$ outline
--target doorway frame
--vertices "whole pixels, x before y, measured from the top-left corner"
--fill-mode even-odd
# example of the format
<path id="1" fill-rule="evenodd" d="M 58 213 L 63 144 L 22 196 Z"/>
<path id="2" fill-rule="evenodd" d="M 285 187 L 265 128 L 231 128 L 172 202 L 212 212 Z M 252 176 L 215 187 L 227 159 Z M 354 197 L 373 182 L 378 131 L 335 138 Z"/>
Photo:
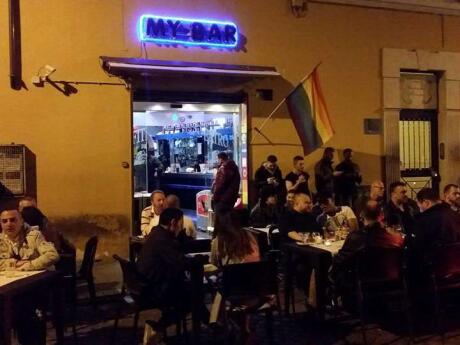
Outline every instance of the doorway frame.
<path id="1" fill-rule="evenodd" d="M 178 102 L 203 103 L 221 103 L 246 105 L 246 110 L 245 118 L 246 136 L 247 182 L 247 205 L 249 208 L 249 200 L 251 200 L 251 190 L 249 187 L 249 176 L 252 176 L 252 162 L 250 154 L 249 144 L 250 140 L 248 131 L 250 118 L 248 112 L 249 98 L 248 93 L 242 90 L 237 92 L 230 93 L 218 92 L 203 92 L 199 91 L 195 92 L 166 90 L 151 90 L 136 88 L 132 88 L 130 95 L 131 108 L 130 119 L 130 130 L 131 160 L 130 164 L 131 168 L 131 206 L 132 210 L 131 229 L 131 235 L 137 235 L 140 231 L 140 227 L 138 213 L 134 196 L 134 181 L 133 164 L 134 160 L 133 139 L 133 131 L 134 125 L 133 120 L 134 102 L 140 101 L 151 102 L 161 102 L 174 103 Z M 141 94 L 143 98 L 141 101 L 139 98 Z M 241 174 L 243 172 L 241 167 Z"/>
<path id="2" fill-rule="evenodd" d="M 439 101 L 438 106 L 438 144 L 444 144 L 445 150 L 444 156 L 439 158 L 439 171 L 442 186 L 448 183 L 460 183 L 458 172 L 460 168 L 460 53 L 446 52 L 436 52 L 423 50 L 382 48 L 382 68 L 381 72 L 382 82 L 383 122 L 383 151 L 385 164 L 384 169 L 384 180 L 387 186 L 392 182 L 400 180 L 399 133 L 399 122 L 401 106 L 400 101 L 400 78 L 401 72 L 409 70 L 424 72 L 429 71 L 435 71 L 440 76 L 438 86 Z"/>

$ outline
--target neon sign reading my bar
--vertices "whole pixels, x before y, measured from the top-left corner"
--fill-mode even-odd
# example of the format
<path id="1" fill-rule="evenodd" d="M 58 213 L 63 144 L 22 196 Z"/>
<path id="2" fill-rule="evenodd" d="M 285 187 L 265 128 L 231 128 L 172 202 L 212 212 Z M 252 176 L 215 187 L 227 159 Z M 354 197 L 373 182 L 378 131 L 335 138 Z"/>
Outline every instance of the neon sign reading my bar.
<path id="1" fill-rule="evenodd" d="M 237 46 L 238 42 L 238 29 L 236 23 L 210 20 L 170 17 L 151 15 L 146 14 L 141 16 L 139 22 L 138 34 L 141 41 L 153 42 L 161 44 L 178 44 L 199 46 L 222 47 L 233 48 Z"/>

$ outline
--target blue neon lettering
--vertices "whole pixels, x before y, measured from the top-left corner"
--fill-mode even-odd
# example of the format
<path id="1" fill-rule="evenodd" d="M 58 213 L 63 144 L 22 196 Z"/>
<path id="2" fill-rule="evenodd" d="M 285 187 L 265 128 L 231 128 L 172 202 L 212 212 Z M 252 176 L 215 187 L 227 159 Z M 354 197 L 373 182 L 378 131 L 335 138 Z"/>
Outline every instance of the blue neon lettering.
<path id="1" fill-rule="evenodd" d="M 159 19 L 155 22 L 156 21 L 152 18 L 148 18 L 147 23 L 147 29 L 146 27 L 147 36 L 152 37 L 160 36 L 164 37 L 166 33 L 166 28 L 163 19 Z"/>
<path id="2" fill-rule="evenodd" d="M 138 33 L 140 41 L 149 41 L 164 44 L 177 44 L 232 48 L 237 46 L 238 42 L 238 30 L 236 24 L 229 22 L 223 22 L 208 20 L 167 17 L 162 17 L 151 15 L 142 15 L 139 21 L 138 28 Z"/>
<path id="3" fill-rule="evenodd" d="M 224 40 L 227 44 L 228 43 L 232 44 L 236 42 L 236 27 L 230 25 L 226 25 L 225 27 Z"/>
<path id="4" fill-rule="evenodd" d="M 192 23 L 191 36 L 194 42 L 195 41 L 201 42 L 204 40 L 205 36 L 205 29 L 202 23 L 196 22 Z"/>
<path id="5" fill-rule="evenodd" d="M 174 22 L 171 20 L 167 20 L 168 25 L 171 30 L 171 36 L 174 38 L 176 38 L 177 34 L 177 30 L 180 24 L 180 21 L 176 21 Z"/>
<path id="6" fill-rule="evenodd" d="M 218 26 L 216 24 L 212 24 L 210 29 L 208 37 L 208 41 L 211 42 L 219 42 L 219 44 L 222 40 L 221 37 L 221 33 Z"/>

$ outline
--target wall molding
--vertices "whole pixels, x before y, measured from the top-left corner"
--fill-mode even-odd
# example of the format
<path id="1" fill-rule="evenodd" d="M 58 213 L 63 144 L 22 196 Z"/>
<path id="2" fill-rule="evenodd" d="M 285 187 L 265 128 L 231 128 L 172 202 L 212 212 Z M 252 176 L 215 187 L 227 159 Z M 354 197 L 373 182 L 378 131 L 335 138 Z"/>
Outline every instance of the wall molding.
<path id="1" fill-rule="evenodd" d="M 312 3 L 326 3 L 344 5 L 383 9 L 387 9 L 414 12 L 460 16 L 460 1 L 454 2 L 447 0 L 308 0 Z"/>

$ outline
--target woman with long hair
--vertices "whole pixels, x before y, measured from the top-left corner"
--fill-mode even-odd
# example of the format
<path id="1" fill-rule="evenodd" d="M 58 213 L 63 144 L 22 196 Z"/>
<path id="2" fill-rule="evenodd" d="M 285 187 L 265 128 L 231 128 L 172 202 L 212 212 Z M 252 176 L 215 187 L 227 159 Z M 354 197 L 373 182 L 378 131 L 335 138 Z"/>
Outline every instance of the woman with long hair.
<path id="1" fill-rule="evenodd" d="M 216 218 L 215 224 L 216 238 L 212 241 L 211 248 L 211 263 L 218 267 L 229 264 L 243 263 L 260 261 L 259 247 L 255 238 L 250 232 L 243 229 L 244 223 L 244 217 L 239 210 L 233 210 L 226 214 L 219 214 Z"/>

